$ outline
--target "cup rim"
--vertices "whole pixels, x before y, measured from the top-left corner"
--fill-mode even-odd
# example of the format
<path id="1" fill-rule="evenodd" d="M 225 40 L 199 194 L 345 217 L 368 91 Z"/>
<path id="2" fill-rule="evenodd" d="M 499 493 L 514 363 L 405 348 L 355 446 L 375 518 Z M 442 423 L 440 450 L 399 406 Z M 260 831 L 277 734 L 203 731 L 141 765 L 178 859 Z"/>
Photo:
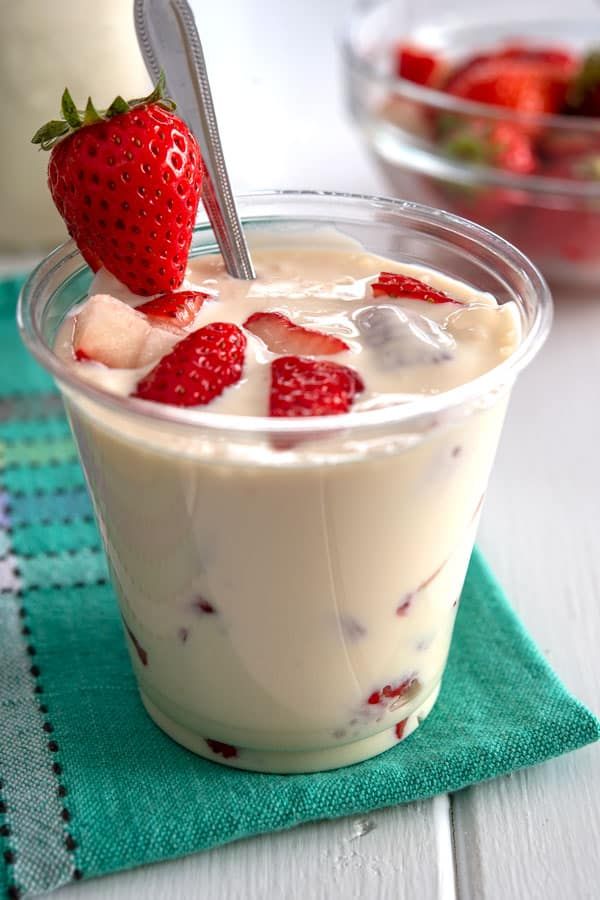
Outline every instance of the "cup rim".
<path id="1" fill-rule="evenodd" d="M 41 365 L 56 378 L 59 384 L 110 410 L 150 422 L 182 426 L 216 433 L 225 432 L 239 436 L 266 435 L 303 435 L 320 436 L 348 431 L 361 432 L 383 427 L 404 426 L 425 416 L 434 416 L 477 400 L 502 385 L 512 382 L 516 376 L 535 356 L 547 338 L 552 320 L 552 300 L 548 286 L 536 266 L 513 245 L 481 226 L 453 214 L 415 203 L 383 196 L 314 190 L 263 190 L 237 196 L 241 204 L 279 199 L 318 201 L 329 200 L 348 205 L 359 204 L 394 213 L 410 221 L 446 227 L 448 231 L 492 251 L 498 259 L 512 266 L 528 284 L 531 295 L 535 299 L 533 320 L 528 331 L 515 351 L 502 363 L 467 383 L 435 395 L 420 395 L 403 403 L 377 409 L 318 417 L 280 418 L 209 412 L 193 408 L 181 408 L 130 397 L 116 395 L 79 377 L 44 341 L 36 314 L 40 305 L 43 309 L 49 298 L 36 296 L 46 280 L 56 269 L 81 256 L 73 240 L 69 240 L 57 247 L 32 270 L 21 290 L 17 307 L 17 323 L 24 344 Z M 195 225 L 194 233 L 210 231 L 208 222 Z M 242 220 L 256 220 L 250 212 L 242 215 Z"/>

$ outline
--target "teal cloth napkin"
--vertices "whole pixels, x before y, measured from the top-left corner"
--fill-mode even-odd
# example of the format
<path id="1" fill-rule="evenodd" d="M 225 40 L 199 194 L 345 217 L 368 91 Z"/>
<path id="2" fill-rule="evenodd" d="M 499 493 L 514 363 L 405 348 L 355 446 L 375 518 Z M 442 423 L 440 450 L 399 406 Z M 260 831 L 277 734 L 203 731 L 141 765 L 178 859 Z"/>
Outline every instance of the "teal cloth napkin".
<path id="1" fill-rule="evenodd" d="M 450 658 L 440 698 L 432 714 L 411 737 L 379 757 L 342 770 L 308 775 L 280 776 L 240 772 L 197 758 L 168 739 L 146 716 L 138 696 L 96 526 L 65 418 L 50 379 L 31 361 L 19 343 L 13 323 L 16 281 L 0 286 L 0 716 L 0 890 L 9 899 L 44 892 L 75 879 L 91 877 L 197 851 L 241 838 L 310 821 L 358 813 L 447 792 L 540 762 L 599 739 L 600 725 L 590 712 L 567 693 L 523 629 L 478 551 L 473 555 L 462 597 Z"/>

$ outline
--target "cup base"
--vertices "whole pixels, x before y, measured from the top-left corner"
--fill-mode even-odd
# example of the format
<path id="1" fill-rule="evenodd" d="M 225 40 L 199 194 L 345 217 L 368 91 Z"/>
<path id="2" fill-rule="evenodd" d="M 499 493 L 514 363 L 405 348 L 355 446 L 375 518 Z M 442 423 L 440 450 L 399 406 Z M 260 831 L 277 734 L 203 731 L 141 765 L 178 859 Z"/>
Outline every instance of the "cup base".
<path id="1" fill-rule="evenodd" d="M 357 763 L 381 754 L 409 736 L 429 714 L 437 699 L 440 688 L 439 684 L 429 695 L 423 704 L 411 713 L 407 719 L 381 732 L 362 739 L 319 750 L 282 751 L 237 747 L 218 741 L 205 738 L 176 722 L 163 712 L 141 691 L 141 699 L 150 717 L 172 739 L 194 753 L 213 762 L 235 768 L 259 772 L 283 774 L 306 773 L 330 770 Z"/>

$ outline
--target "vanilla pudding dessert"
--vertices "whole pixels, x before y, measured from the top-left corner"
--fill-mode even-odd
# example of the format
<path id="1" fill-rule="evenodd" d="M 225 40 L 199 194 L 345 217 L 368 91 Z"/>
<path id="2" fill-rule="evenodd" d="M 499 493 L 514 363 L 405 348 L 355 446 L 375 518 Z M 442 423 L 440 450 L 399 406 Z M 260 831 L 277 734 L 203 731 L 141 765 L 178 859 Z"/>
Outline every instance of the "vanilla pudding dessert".
<path id="1" fill-rule="evenodd" d="M 410 734 L 435 703 L 448 651 L 456 610 L 505 408 L 505 396 L 464 420 L 401 436 L 379 449 L 355 447 L 349 458 L 321 458 L 320 438 L 266 438 L 252 464 L 229 457 L 228 449 L 152 434 L 138 422 L 127 425 L 78 402 L 68 405 L 101 525 L 143 700 L 154 719 L 170 734 L 199 754 L 249 768 L 289 771 L 341 766 L 388 747 Z M 327 390 L 318 402 L 327 404 L 340 385 L 329 373 L 354 373 L 335 400 L 358 413 L 457 387 L 502 363 L 518 346 L 522 332 L 518 308 L 432 270 L 374 256 L 335 232 L 317 230 L 294 240 L 266 231 L 252 250 L 258 279 L 240 282 L 226 275 L 220 255 L 193 258 L 180 292 L 186 325 L 156 315 L 158 302 L 135 296 L 102 270 L 94 277 L 88 300 L 64 320 L 55 348 L 75 375 L 120 396 L 137 397 L 176 351 L 216 322 L 234 325 L 241 341 L 239 378 L 203 406 L 215 414 L 263 417 L 288 402 L 288 382 L 277 380 L 277 366 L 285 362 L 296 379 L 291 414 L 310 409 L 314 367 Z M 310 377 L 305 384 L 296 368 L 301 360 Z M 171 313 L 177 303 L 177 293 L 168 295 Z"/>
<path id="2" fill-rule="evenodd" d="M 61 388 L 96 512 L 142 699 L 153 720 L 179 743 L 215 762 L 259 771 L 308 772 L 358 762 L 399 744 L 428 716 L 438 696 L 465 574 L 512 382 L 543 342 L 550 322 L 550 297 L 538 273 L 519 252 L 479 227 L 433 210 L 386 199 L 302 192 L 252 196 L 238 199 L 258 278 L 248 282 L 228 277 L 203 210 L 197 220 L 204 170 L 197 142 L 158 83 L 150 97 L 128 102 L 118 96 L 105 111 L 79 110 L 66 90 L 60 120 L 51 120 L 32 140 L 49 151 L 49 189 L 81 255 L 69 243 L 43 261 L 24 287 L 18 315 L 23 339 Z"/>

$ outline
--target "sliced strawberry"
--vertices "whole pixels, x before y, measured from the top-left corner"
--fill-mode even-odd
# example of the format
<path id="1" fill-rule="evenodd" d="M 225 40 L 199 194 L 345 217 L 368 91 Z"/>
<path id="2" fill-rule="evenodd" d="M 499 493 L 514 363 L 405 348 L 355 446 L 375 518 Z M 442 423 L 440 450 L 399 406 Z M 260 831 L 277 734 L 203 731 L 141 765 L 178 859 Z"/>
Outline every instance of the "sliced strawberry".
<path id="1" fill-rule="evenodd" d="M 418 684 L 416 677 L 412 675 L 395 685 L 387 684 L 382 689 L 376 690 L 367 698 L 367 703 L 370 705 L 386 704 L 386 700 L 395 699 L 403 696 L 416 684 Z"/>
<path id="2" fill-rule="evenodd" d="M 169 292 L 144 303 L 140 306 L 136 307 L 137 311 L 144 314 L 149 318 L 164 326 L 174 326 L 178 328 L 184 328 L 192 324 L 196 315 L 209 295 L 205 293 L 196 291 L 182 291 L 180 292 Z"/>
<path id="3" fill-rule="evenodd" d="M 452 68 L 445 81 L 443 87 L 444 92 L 451 92 L 454 85 L 464 78 L 479 64 L 494 59 L 497 54 L 489 53 L 475 54 L 463 60 Z"/>
<path id="4" fill-rule="evenodd" d="M 409 44 L 401 44 L 396 51 L 396 73 L 400 77 L 421 85 L 431 85 L 438 82 L 445 67 L 444 63 L 440 57 L 428 50 Z"/>
<path id="5" fill-rule="evenodd" d="M 567 92 L 569 73 L 564 66 L 533 59 L 496 57 L 496 58 L 481 59 L 453 75 L 445 89 L 449 93 L 460 98 L 491 105 L 504 107 L 530 113 L 558 113 L 563 108 Z"/>
<path id="6" fill-rule="evenodd" d="M 192 333 L 177 344 L 138 384 L 133 396 L 156 402 L 180 406 L 190 406 L 205 405 L 218 396 L 228 387 L 238 382 L 242 374 L 246 342 L 246 338 L 238 327 L 231 323 L 215 322 Z"/>
<path id="7" fill-rule="evenodd" d="M 538 164 L 534 151 L 531 138 L 525 131 L 512 123 L 502 122 L 494 125 L 491 132 L 491 138 L 495 164 L 502 169 L 519 174 L 531 174 L 536 171 Z"/>
<path id="8" fill-rule="evenodd" d="M 374 297 L 382 296 L 420 300 L 435 304 L 446 303 L 461 303 L 461 302 L 415 278 L 396 273 L 381 272 L 376 281 L 371 284 Z"/>
<path id="9" fill-rule="evenodd" d="M 232 745 L 223 742 L 208 738 L 204 740 L 214 754 L 223 756 L 225 759 L 238 757 L 238 749 Z"/>
<path id="10" fill-rule="evenodd" d="M 90 298 L 76 317 L 73 336 L 73 349 L 75 357 L 78 361 L 94 360 L 112 368 L 136 368 L 152 363 L 171 350 L 177 338 L 172 332 L 160 327 L 156 327 L 144 316 L 127 304 L 109 295 L 97 294 Z"/>
<path id="11" fill-rule="evenodd" d="M 402 740 L 406 726 L 407 720 L 406 719 L 397 723 L 395 727 L 395 735 L 398 740 Z"/>
<path id="12" fill-rule="evenodd" d="M 518 43 L 506 45 L 497 55 L 500 58 L 511 59 L 515 59 L 540 62 L 564 68 L 568 72 L 572 72 L 577 64 L 576 58 L 569 52 L 562 48 L 549 46 L 534 47 Z"/>
<path id="13" fill-rule="evenodd" d="M 577 66 L 577 59 L 572 54 L 561 48 L 549 46 L 532 47 L 521 44 L 513 43 L 486 52 L 469 56 L 453 68 L 442 89 L 448 92 L 454 92 L 455 86 L 465 82 L 484 63 L 488 64 L 515 61 L 519 63 L 531 63 L 549 67 L 546 69 L 554 74 L 558 72 L 567 80 L 571 78 Z"/>
<path id="14" fill-rule="evenodd" d="M 461 118 L 454 123 L 454 130 L 449 130 L 447 124 L 443 125 L 444 135 L 440 144 L 448 155 L 465 162 L 493 166 L 519 174 L 530 174 L 536 170 L 538 165 L 534 151 L 532 138 L 527 130 L 511 122 L 497 122 L 491 123 L 480 118 L 467 119 Z"/>
<path id="15" fill-rule="evenodd" d="M 289 318 L 278 312 L 257 312 L 250 316 L 243 326 L 260 338 L 272 353 L 307 355 L 329 355 L 345 351 L 350 349 L 347 343 L 338 337 L 321 332 L 305 328 L 292 322 Z"/>
<path id="16" fill-rule="evenodd" d="M 293 417 L 335 415 L 345 413 L 351 408 L 354 397 L 364 389 L 364 385 L 359 375 L 352 369 L 330 361 L 309 359 L 296 356 L 284 356 L 273 361 L 271 368 L 270 414 L 274 417 Z"/>

